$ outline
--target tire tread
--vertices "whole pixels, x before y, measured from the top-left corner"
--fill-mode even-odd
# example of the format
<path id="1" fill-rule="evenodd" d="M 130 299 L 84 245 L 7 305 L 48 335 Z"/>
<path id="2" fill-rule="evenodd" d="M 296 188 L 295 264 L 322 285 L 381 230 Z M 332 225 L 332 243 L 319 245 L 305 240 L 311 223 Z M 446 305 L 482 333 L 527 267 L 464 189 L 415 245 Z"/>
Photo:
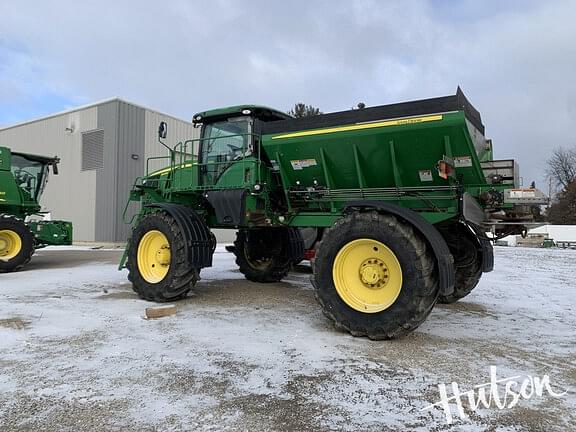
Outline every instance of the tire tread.
<path id="1" fill-rule="evenodd" d="M 315 296 L 322 308 L 323 313 L 334 323 L 337 328 L 344 330 L 355 336 L 365 336 L 374 340 L 390 339 L 404 336 L 411 332 L 424 322 L 432 310 L 438 297 L 439 287 L 435 259 L 424 239 L 416 234 L 414 229 L 394 216 L 371 211 L 372 212 L 355 212 L 339 220 L 330 228 L 326 230 L 322 239 L 317 246 L 317 252 L 312 283 L 315 289 Z M 384 227 L 396 229 L 401 235 L 398 239 L 397 248 L 409 248 L 417 254 L 418 258 L 413 264 L 416 276 L 412 279 L 412 283 L 419 287 L 420 294 L 414 296 L 410 299 L 412 308 L 415 310 L 409 320 L 398 322 L 396 326 L 385 328 L 376 324 L 370 326 L 361 323 L 361 320 L 342 319 L 333 304 L 328 302 L 319 280 L 319 260 L 325 259 L 324 249 L 333 247 L 336 239 L 348 236 L 352 228 L 360 226 L 367 231 L 374 229 L 374 224 L 378 224 L 380 229 Z"/>

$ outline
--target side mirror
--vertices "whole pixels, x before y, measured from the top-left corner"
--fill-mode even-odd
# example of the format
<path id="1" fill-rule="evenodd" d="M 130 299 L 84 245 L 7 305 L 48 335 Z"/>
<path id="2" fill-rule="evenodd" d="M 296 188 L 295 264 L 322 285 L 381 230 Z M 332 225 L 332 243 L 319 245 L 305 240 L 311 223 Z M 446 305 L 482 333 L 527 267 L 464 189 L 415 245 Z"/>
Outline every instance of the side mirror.
<path id="1" fill-rule="evenodd" d="M 167 135 L 167 123 L 162 121 L 159 126 L 158 133 L 158 137 L 161 139 L 165 139 Z"/>
<path id="2" fill-rule="evenodd" d="M 53 164 L 52 165 L 52 170 L 54 175 L 58 175 L 59 173 L 58 168 L 58 164 L 57 162 Z"/>

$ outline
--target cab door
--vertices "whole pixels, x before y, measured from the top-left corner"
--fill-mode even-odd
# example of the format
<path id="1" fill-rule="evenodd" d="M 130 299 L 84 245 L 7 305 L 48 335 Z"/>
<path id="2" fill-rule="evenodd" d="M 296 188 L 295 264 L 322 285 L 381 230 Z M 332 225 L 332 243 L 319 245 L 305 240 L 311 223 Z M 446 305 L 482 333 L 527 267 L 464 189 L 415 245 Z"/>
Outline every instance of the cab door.
<path id="1" fill-rule="evenodd" d="M 223 189 L 240 188 L 246 185 L 245 167 L 251 164 L 253 146 L 251 133 L 252 123 L 250 118 L 245 116 L 236 117 L 209 124 L 203 126 L 202 137 L 200 145 L 200 184 L 207 189 Z"/>
<path id="2" fill-rule="evenodd" d="M 203 126 L 202 137 L 200 142 L 199 179 L 200 184 L 204 191 L 204 196 L 213 208 L 219 226 L 239 226 L 243 224 L 246 195 L 253 182 L 258 163 L 257 159 L 253 153 L 252 119 L 246 115 L 212 123 Z"/>

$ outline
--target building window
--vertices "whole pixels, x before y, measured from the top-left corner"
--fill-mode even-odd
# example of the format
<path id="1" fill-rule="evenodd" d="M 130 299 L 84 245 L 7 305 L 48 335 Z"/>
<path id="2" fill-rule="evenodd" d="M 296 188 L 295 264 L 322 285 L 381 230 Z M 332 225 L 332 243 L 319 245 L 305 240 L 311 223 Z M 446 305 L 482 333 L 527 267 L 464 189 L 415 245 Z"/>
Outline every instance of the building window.
<path id="1" fill-rule="evenodd" d="M 84 132 L 82 134 L 82 171 L 102 169 L 103 168 L 104 146 L 104 131 L 100 129 Z"/>

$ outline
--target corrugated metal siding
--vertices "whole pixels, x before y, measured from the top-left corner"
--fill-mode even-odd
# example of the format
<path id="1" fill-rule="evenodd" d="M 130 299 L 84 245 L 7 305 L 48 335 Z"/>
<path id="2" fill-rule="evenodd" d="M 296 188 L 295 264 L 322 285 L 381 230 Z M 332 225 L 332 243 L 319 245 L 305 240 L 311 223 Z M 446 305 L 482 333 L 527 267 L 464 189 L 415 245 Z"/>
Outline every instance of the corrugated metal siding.
<path id="1" fill-rule="evenodd" d="M 97 107 L 98 113 L 97 128 L 104 130 L 104 151 L 103 168 L 97 171 L 97 177 L 95 207 L 96 222 L 95 227 L 95 241 L 115 241 L 115 231 L 117 216 L 117 200 L 116 198 L 117 188 L 118 128 L 118 123 L 119 101 L 113 101 Z"/>
<path id="2" fill-rule="evenodd" d="M 131 227 L 123 222 L 122 215 L 127 201 L 129 197 L 129 193 L 136 178 L 142 175 L 144 170 L 145 158 L 145 110 L 141 108 L 120 101 L 118 116 L 118 133 L 116 203 L 116 214 L 115 241 L 120 242 L 126 241 L 130 233 Z M 135 206 L 130 206 L 131 211 L 126 215 L 129 217 L 138 210 Z"/>
<path id="3" fill-rule="evenodd" d="M 235 242 L 237 230 L 233 229 L 213 229 L 212 231 L 214 234 L 218 243 L 221 244 L 231 244 Z"/>
<path id="4" fill-rule="evenodd" d="M 42 199 L 43 210 L 50 210 L 52 214 L 52 219 L 58 219 L 72 221 L 74 225 L 74 241 L 95 241 L 95 200 L 97 177 L 96 171 L 81 171 L 81 132 L 97 129 L 97 108 L 93 107 L 14 127 L 0 131 L 0 145 L 9 147 L 16 151 L 52 156 L 57 154 L 61 159 L 60 172 L 58 176 L 51 175 Z"/>

